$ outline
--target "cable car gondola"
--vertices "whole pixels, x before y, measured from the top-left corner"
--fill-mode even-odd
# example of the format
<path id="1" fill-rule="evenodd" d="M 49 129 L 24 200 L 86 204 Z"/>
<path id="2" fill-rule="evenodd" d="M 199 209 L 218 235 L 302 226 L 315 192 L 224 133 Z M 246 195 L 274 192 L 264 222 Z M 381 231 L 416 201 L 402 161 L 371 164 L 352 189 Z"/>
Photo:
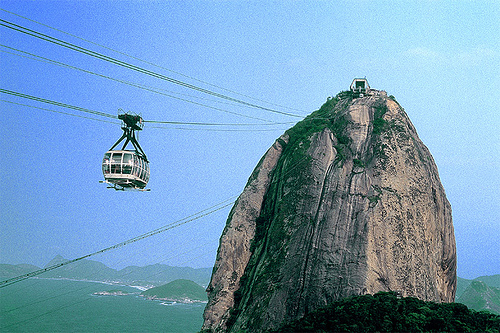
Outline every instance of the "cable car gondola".
<path id="1" fill-rule="evenodd" d="M 137 141 L 135 134 L 135 130 L 142 130 L 143 126 L 143 121 L 141 117 L 137 115 L 125 114 L 118 115 L 118 118 L 122 120 L 122 129 L 124 132 L 120 139 L 104 154 L 102 165 L 102 169 L 105 180 L 103 182 L 109 184 L 111 188 L 118 190 L 132 189 L 143 190 L 150 190 L 145 188 L 149 180 L 150 175 L 149 162 L 144 152 Z M 126 140 L 121 150 L 114 150 L 125 138 Z M 126 147 L 129 143 L 133 144 L 134 150 L 127 150 Z"/>

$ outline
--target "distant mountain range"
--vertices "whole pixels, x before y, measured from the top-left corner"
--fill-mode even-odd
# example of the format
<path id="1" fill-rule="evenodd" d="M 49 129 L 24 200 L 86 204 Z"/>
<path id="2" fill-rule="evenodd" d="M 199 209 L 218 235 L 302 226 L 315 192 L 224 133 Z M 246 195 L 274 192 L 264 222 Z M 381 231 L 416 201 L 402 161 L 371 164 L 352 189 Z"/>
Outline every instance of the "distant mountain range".
<path id="1" fill-rule="evenodd" d="M 188 267 L 175 267 L 161 264 L 157 264 L 140 267 L 136 266 L 129 266 L 120 270 L 113 269 L 97 261 L 89 260 L 82 260 L 39 275 L 42 278 L 58 278 L 122 283 L 127 285 L 152 286 L 162 286 L 166 288 L 178 288 L 179 281 L 167 287 L 163 286 L 176 280 L 190 280 L 201 286 L 206 287 L 210 280 L 213 268 L 202 268 L 196 269 Z M 472 280 L 464 279 L 459 277 L 457 283 L 456 302 L 464 304 L 477 311 L 486 310 L 496 314 L 500 314 L 500 274 L 489 276 L 482 276 Z M 0 279 L 6 279 L 28 273 L 40 269 L 40 267 L 28 264 L 11 265 L 7 264 L 0 264 Z M 68 260 L 61 256 L 57 256 L 44 267 L 55 265 Z M 194 289 L 190 286 L 189 290 Z"/>
<path id="2" fill-rule="evenodd" d="M 485 276 L 481 276 L 471 280 L 458 277 L 457 282 L 456 300 L 458 300 L 460 297 L 466 290 L 473 281 L 481 281 L 485 283 L 487 285 L 491 287 L 500 288 L 500 274 L 495 274 L 497 275 Z"/>
<path id="3" fill-rule="evenodd" d="M 479 311 L 484 310 L 500 315 L 500 274 L 495 275 L 479 277 L 473 280 L 469 280 L 458 278 L 456 298 L 456 302 L 464 304 L 469 308 Z"/>
<path id="4" fill-rule="evenodd" d="M 120 270 L 113 269 L 97 261 L 89 260 L 82 260 L 39 275 L 40 278 L 59 278 L 123 283 L 129 285 L 152 286 L 159 286 L 178 279 L 185 279 L 193 281 L 202 286 L 207 286 L 210 280 L 212 268 L 202 268 L 196 269 L 188 267 L 175 267 L 161 264 L 157 264 L 140 267 L 136 266 L 129 266 Z M 38 266 L 23 264 L 18 265 L 0 264 L 0 278 L 10 278 L 31 272 L 40 269 Z M 53 266 L 68 260 L 58 255 L 48 263 L 45 267 Z"/>

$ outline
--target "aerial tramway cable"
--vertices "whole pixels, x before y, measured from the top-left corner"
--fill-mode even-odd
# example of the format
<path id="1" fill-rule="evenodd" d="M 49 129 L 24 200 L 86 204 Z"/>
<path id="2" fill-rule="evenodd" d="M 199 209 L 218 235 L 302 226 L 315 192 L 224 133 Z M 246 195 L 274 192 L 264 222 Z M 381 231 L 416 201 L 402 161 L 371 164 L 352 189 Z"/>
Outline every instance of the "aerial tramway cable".
<path id="1" fill-rule="evenodd" d="M 86 255 L 41 269 L 25 274 L 14 277 L 0 282 L 0 288 L 2 288 L 27 279 L 58 268 L 90 257 L 122 247 L 164 232 L 204 217 L 223 209 L 233 204 L 236 201 L 231 201 L 237 197 L 235 196 L 232 197 L 206 209 L 194 214 L 164 226 L 148 232 L 125 241 Z"/>
<path id="2" fill-rule="evenodd" d="M 68 68 L 114 81 L 151 92 L 186 102 L 218 111 L 243 117 L 272 123 L 270 120 L 262 118 L 247 115 L 227 110 L 191 100 L 173 95 L 170 94 L 175 94 L 194 97 L 186 94 L 181 94 L 172 92 L 166 93 L 164 89 L 158 89 L 144 85 L 138 84 L 104 75 L 54 60 L 17 49 L 6 45 L 0 44 L 0 46 L 23 54 L 20 54 L 4 51 L 3 52 L 30 59 L 44 62 L 59 66 Z M 214 101 L 218 103 L 222 101 Z"/>
<path id="3" fill-rule="evenodd" d="M 19 103 L 2 99 L 0 99 L 1 102 L 3 102 L 12 104 L 25 107 L 33 108 L 45 111 L 62 114 L 81 118 L 98 121 L 110 123 L 115 124 L 120 124 L 117 122 L 115 122 L 96 118 L 84 116 L 66 112 L 49 109 L 31 105 Z"/>
<path id="4" fill-rule="evenodd" d="M 18 97 L 32 100 L 65 108 L 100 116 L 114 119 L 118 119 L 118 117 L 114 115 L 81 107 L 46 99 L 22 93 L 0 88 L 0 93 L 2 93 Z M 260 126 L 279 125 L 283 125 L 290 124 L 290 122 L 283 122 L 279 123 L 275 122 L 265 123 L 251 123 L 253 124 L 245 123 L 217 123 L 195 122 L 166 121 L 153 120 L 143 120 L 146 122 L 160 124 L 185 125 L 215 126 Z M 68 114 L 63 112 L 53 111 L 59 113 Z M 12 102 L 10 103 L 16 104 L 20 104 Z M 26 105 L 30 107 L 32 106 Z"/>
<path id="5" fill-rule="evenodd" d="M 204 93 L 249 107 L 257 108 L 285 115 L 303 118 L 303 116 L 275 110 L 250 103 L 186 83 L 119 60 L 56 38 L 16 24 L 0 19 L 0 25 L 41 39 L 112 63 L 127 68 L 183 86 Z M 286 124 L 269 121 L 271 120 L 246 115 L 218 108 L 183 98 L 167 94 L 150 87 L 136 84 L 122 80 L 117 79 L 73 66 L 10 47 L 5 45 L 0 46 L 25 54 L 35 58 L 35 60 L 43 61 L 95 75 L 163 95 L 201 106 L 211 108 L 216 110 L 250 118 L 268 122 L 271 124 Z M 195 122 L 190 123 L 184 122 L 147 120 L 145 121 L 161 124 L 214 126 L 219 126 L 219 124 L 214 124 Z M 18 93 L 18 97 L 30 98 L 38 101 L 52 104 L 63 107 L 68 107 L 68 105 L 24 94 Z M 136 58 L 126 54 L 89 41 L 73 35 L 72 36 L 111 50 L 135 59 Z M 92 113 L 92 110 L 85 110 L 70 105 L 69 108 Z M 34 21 L 8 11 L 4 11 L 31 21 Z M 220 124 L 223 126 L 241 126 L 234 124 Z M 48 26 L 47 27 L 57 31 L 59 30 Z M 137 58 L 136 60 L 147 62 Z M 33 22 L 46 26 L 38 22 Z M 247 126 L 245 123 L 240 125 Z M 6 91 L 1 92 L 8 93 Z M 247 95 L 239 94 L 245 96 Z"/>
<path id="6" fill-rule="evenodd" d="M 115 119 L 117 119 L 117 116 L 102 112 L 92 110 L 83 108 L 76 106 L 71 105 L 50 100 L 45 99 L 34 96 L 29 95 L 0 88 L 0 93 L 3 93 L 23 98 L 34 100 L 40 102 L 54 105 L 87 113 Z"/>
<path id="7" fill-rule="evenodd" d="M 144 74 L 206 94 L 246 106 L 284 115 L 295 117 L 304 118 L 302 116 L 265 107 L 251 103 L 219 93 L 184 82 L 105 55 L 76 45 L 5 20 L 0 19 L 0 25 L 5 27 L 40 39 L 114 64 Z M 232 204 L 232 202 L 216 208 L 204 214 L 190 218 L 184 219 L 118 244 L 109 247 L 99 251 L 68 261 L 0 282 L 0 288 L 4 287 L 17 282 L 43 273 L 57 268 L 110 250 L 115 249 L 179 226 L 215 212 L 224 208 Z M 117 119 L 117 116 L 110 114 L 50 100 L 5 89 L 0 89 L 0 93 L 9 94 L 14 96 L 90 114 L 113 119 Z M 238 126 L 261 125 L 263 124 L 229 124 L 189 122 L 162 121 L 146 120 L 146 122 L 161 124 L 216 126 Z M 81 69 L 45 58 L 30 54 L 30 55 L 52 63 L 84 71 L 96 75 L 102 75 Z M 281 124 L 279 123 L 270 123 L 266 125 Z M 144 86 L 134 85 L 143 89 Z M 2 100 L 2 101 L 17 104 L 17 103 Z M 65 114 L 76 116 L 68 113 L 58 112 Z M 3 46 L 12 49 L 16 49 L 7 46 Z M 27 53 L 23 51 L 15 50 L 19 52 Z M 47 110 L 57 112 L 59 111 Z"/>
<path id="8" fill-rule="evenodd" d="M 0 19 L 0 25 L 13 30 L 41 39 L 72 50 L 106 61 L 122 67 L 136 71 L 156 78 L 210 95 L 259 109 L 275 113 L 289 116 L 302 118 L 303 116 L 291 113 L 268 108 L 225 95 L 178 80 L 159 73 L 154 72 L 126 62 L 105 55 L 50 36 L 22 26 Z"/>
<path id="9" fill-rule="evenodd" d="M 201 131 L 233 132 L 241 132 L 250 131 L 254 132 L 269 131 L 275 131 L 280 129 L 274 128 L 266 128 L 262 129 L 248 128 L 241 128 L 244 127 L 255 126 L 272 125 L 289 124 L 287 123 L 271 123 L 261 124 L 227 123 L 213 123 L 179 122 L 158 122 L 161 124 L 194 126 L 199 125 L 204 128 L 188 127 L 176 127 L 154 126 L 149 126 L 149 128 L 162 129 L 188 130 Z M 109 123 L 119 125 L 120 123 L 76 114 L 60 111 L 50 109 L 37 106 L 20 103 L 2 99 L 0 99 L 0 102 L 2 102 L 20 106 L 32 108 L 49 112 L 57 113 L 75 117 Z M 233 128 L 235 129 L 225 128 L 206 128 L 209 127 L 219 127 L 221 126 L 236 126 L 240 128 Z"/>
<path id="10" fill-rule="evenodd" d="M 39 299 L 34 301 L 30 297 L 30 303 L 9 309 L 0 313 L 0 316 L 37 304 L 41 303 L 80 291 L 84 290 L 88 290 L 92 286 L 84 286 L 61 293 L 55 294 L 48 297 L 43 297 Z M 14 326 L 17 326 L 24 323 L 53 313 L 65 308 L 71 307 L 75 305 L 83 303 L 90 300 L 92 298 L 84 298 L 86 299 L 75 301 L 73 300 L 59 307 L 51 309 L 45 312 L 40 313 L 35 316 L 16 322 L 4 326 L 0 326 L 0 331 L 1 331 Z M 158 272 L 148 275 L 148 279 L 162 273 L 162 271 L 158 271 Z M 122 277 L 133 273 L 135 270 L 131 270 L 127 273 L 122 275 Z M 198 249 L 208 244 L 206 243 L 194 248 Z M 185 254 L 191 252 L 188 250 L 179 255 Z M 159 264 L 163 262 L 168 259 L 163 260 L 155 263 Z M 184 264 L 190 261 L 183 261 Z M 180 266 L 182 267 L 185 265 L 181 264 Z M 195 257 L 191 259 L 197 259 Z"/>
<path id="11" fill-rule="evenodd" d="M 302 112 L 308 112 L 306 111 L 297 109 L 273 103 L 244 94 L 210 83 L 185 74 L 167 68 L 156 64 L 131 55 L 121 51 L 106 46 L 67 32 L 37 21 L 15 13 L 4 9 L 0 8 L 3 11 L 40 25 L 53 30 L 81 40 L 83 41 L 97 46 L 130 58 L 155 67 L 159 68 L 184 77 L 228 92 L 271 105 L 281 108 Z"/>

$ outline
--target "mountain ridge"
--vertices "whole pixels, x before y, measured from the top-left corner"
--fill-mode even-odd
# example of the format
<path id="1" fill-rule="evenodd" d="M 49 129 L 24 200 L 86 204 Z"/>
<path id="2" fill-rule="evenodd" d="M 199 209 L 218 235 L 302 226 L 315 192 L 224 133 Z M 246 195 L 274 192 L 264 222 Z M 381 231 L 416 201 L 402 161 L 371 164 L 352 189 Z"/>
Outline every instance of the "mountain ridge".
<path id="1" fill-rule="evenodd" d="M 489 287 L 498 289 L 500 286 L 500 274 L 494 274 L 496 275 L 484 276 L 480 276 L 474 279 L 470 279 L 458 278 L 457 291 L 455 302 L 465 304 L 469 309 L 480 310 L 487 310 L 493 313 L 500 314 L 492 309 L 488 309 L 483 306 L 476 306 L 480 303 L 484 305 L 489 301 L 482 296 L 481 295 L 478 299 L 477 294 L 468 297 L 460 298 L 465 292 L 473 281 L 482 281 Z M 0 277 L 5 279 L 29 273 L 40 269 L 40 267 L 30 264 L 0 264 Z M 206 282 L 209 278 L 213 268 L 206 268 Z M 141 268 L 140 266 L 128 266 L 121 270 L 128 269 L 132 270 L 134 269 Z M 146 284 L 151 285 L 152 283 L 146 280 L 142 281 Z M 178 268 L 182 270 L 183 267 L 166 266 L 172 268 Z M 97 278 L 86 275 L 86 276 L 95 281 Z M 84 279 L 80 275 L 77 279 Z M 148 265 L 152 267 L 156 265 Z M 61 257 L 65 261 L 67 260 Z M 175 281 L 175 279 L 171 281 L 170 282 Z M 47 264 L 45 267 L 50 265 Z"/>
<path id="2" fill-rule="evenodd" d="M 111 281 L 116 282 L 122 282 L 129 285 L 158 286 L 179 279 L 187 279 L 205 287 L 208 283 L 213 268 L 202 268 L 178 267 L 161 264 L 146 265 L 141 267 L 137 266 L 128 266 L 119 270 L 113 269 L 98 261 L 85 259 L 78 262 L 73 263 L 39 275 L 40 278 L 59 278 L 89 280 L 107 282 Z M 9 265 L 11 264 L 0 264 L 0 277 L 9 278 L 29 273 L 40 269 L 39 267 L 28 264 Z M 67 261 L 68 260 L 59 255 L 56 255 L 44 268 Z"/>
<path id="3" fill-rule="evenodd" d="M 471 309 L 478 311 L 485 310 L 495 314 L 500 315 L 500 288 L 493 287 L 482 281 L 478 279 L 470 281 L 471 282 L 464 292 L 459 297 L 456 302 L 460 303 L 465 304 Z"/>
<path id="4" fill-rule="evenodd" d="M 500 288 L 500 274 L 493 274 L 495 275 L 491 275 L 485 276 L 485 275 L 477 277 L 473 279 L 466 279 L 459 277 L 457 279 L 457 284 L 456 301 L 462 295 L 470 284 L 474 281 L 480 281 L 485 282 L 488 286 L 498 288 Z"/>

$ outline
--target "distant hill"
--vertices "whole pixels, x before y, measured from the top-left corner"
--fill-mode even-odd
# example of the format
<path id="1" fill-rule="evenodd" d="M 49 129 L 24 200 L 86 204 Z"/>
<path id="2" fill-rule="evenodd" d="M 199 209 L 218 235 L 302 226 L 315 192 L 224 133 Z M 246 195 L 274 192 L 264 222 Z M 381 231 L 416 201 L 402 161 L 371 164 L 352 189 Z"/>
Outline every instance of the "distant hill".
<path id="1" fill-rule="evenodd" d="M 462 295 L 457 299 L 457 302 L 467 305 L 471 309 L 478 310 L 476 311 L 486 310 L 496 314 L 500 315 L 500 289 L 488 285 L 484 282 L 477 280 L 473 280 Z"/>
<path id="2" fill-rule="evenodd" d="M 188 267 L 176 267 L 160 264 L 150 265 L 142 267 L 134 266 L 129 266 L 121 270 L 116 270 L 108 267 L 101 262 L 90 260 L 83 260 L 43 273 L 38 277 L 45 278 L 61 278 L 83 280 L 88 280 L 108 282 L 113 281 L 127 284 L 148 285 L 162 285 L 178 279 L 186 279 L 191 280 L 202 286 L 208 285 L 212 272 L 212 268 L 202 268 L 196 269 Z M 10 278 L 41 269 L 38 266 L 23 264 L 18 265 L 0 264 L 0 277 L 5 278 Z M 68 260 L 59 255 L 48 263 L 45 267 L 53 266 Z"/>
<path id="3" fill-rule="evenodd" d="M 457 280 L 457 287 L 456 292 L 455 301 L 463 294 L 472 281 L 472 280 L 465 279 L 458 277 Z"/>
<path id="4" fill-rule="evenodd" d="M 114 280 L 116 277 L 116 270 L 108 267 L 102 263 L 91 260 L 82 260 L 77 262 L 67 265 L 45 273 L 41 274 L 40 277 L 47 278 L 63 278 L 78 279 L 102 281 Z M 59 255 L 58 255 L 47 264 L 44 268 L 59 264 L 67 261 L 68 260 Z"/>
<path id="5" fill-rule="evenodd" d="M 212 268 L 202 268 L 196 269 L 189 267 L 176 267 L 159 264 L 155 264 L 142 267 L 132 266 L 127 267 L 117 272 L 117 279 L 124 281 L 147 281 L 154 282 L 155 285 L 163 284 L 169 282 L 179 279 L 185 279 L 193 281 L 200 285 L 206 286 L 209 283 L 212 271 Z"/>
<path id="6" fill-rule="evenodd" d="M 41 274 L 40 277 L 47 278 L 64 278 L 84 280 L 122 282 L 128 284 L 165 286 L 177 280 L 192 280 L 202 291 L 196 299 L 206 300 L 206 294 L 202 286 L 207 286 L 211 276 L 212 268 L 204 268 L 196 269 L 188 267 L 176 267 L 158 264 L 141 267 L 135 266 L 129 266 L 121 270 L 112 269 L 97 261 L 89 260 L 84 260 Z M 500 315 L 500 274 L 488 276 L 482 276 L 472 280 L 458 278 L 457 285 L 456 301 L 476 310 L 487 310 Z M 0 264 L 0 278 L 7 279 L 34 271 L 41 269 L 35 265 L 25 264 L 12 265 L 8 264 Z M 57 256 L 44 267 L 50 266 L 67 261 L 63 256 Z M 180 281 L 168 288 L 172 288 L 176 286 L 183 285 Z M 188 289 L 193 289 L 187 284 Z"/>
<path id="7" fill-rule="evenodd" d="M 39 267 L 33 265 L 27 264 L 12 265 L 8 264 L 0 264 L 0 277 L 5 279 L 22 275 L 40 269 Z"/>
<path id="8" fill-rule="evenodd" d="M 485 276 L 481 276 L 473 280 L 476 280 L 484 282 L 489 286 L 492 287 L 500 288 L 500 274 L 495 274 L 497 275 Z"/>
<path id="9" fill-rule="evenodd" d="M 171 300 L 176 301 L 183 301 L 187 300 L 192 301 L 206 301 L 208 300 L 206 292 L 204 288 L 197 284 L 192 281 L 183 279 L 179 279 L 168 283 L 168 284 L 152 288 L 142 292 L 142 296 L 152 297 L 154 298 Z"/>
<path id="10" fill-rule="evenodd" d="M 488 286 L 493 287 L 500 288 L 500 274 L 495 274 L 497 275 L 485 276 L 481 276 L 474 279 L 473 280 L 465 279 L 458 277 L 457 280 L 457 288 L 455 300 L 457 301 L 471 283 L 473 281 L 480 281 L 485 282 Z"/>

